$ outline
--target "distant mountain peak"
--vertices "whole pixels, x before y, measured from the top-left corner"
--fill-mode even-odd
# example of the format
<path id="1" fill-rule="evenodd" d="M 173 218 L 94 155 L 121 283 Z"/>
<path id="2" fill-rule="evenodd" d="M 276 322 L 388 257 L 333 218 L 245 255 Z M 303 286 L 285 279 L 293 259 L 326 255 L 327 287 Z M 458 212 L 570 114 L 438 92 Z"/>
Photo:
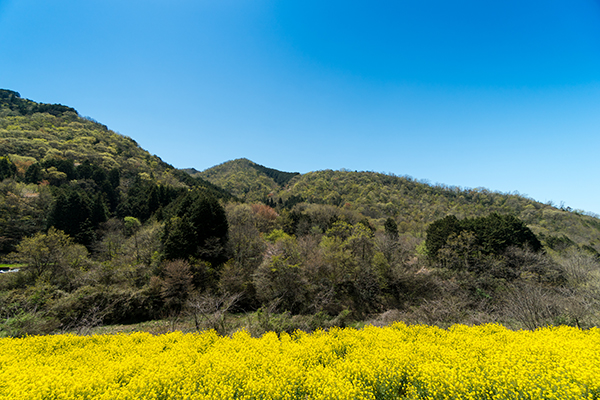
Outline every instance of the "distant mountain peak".
<path id="1" fill-rule="evenodd" d="M 215 166 L 201 172 L 193 172 L 191 168 L 184 170 L 193 176 L 202 178 L 227 190 L 235 196 L 248 201 L 262 201 L 271 194 L 279 191 L 285 186 L 295 177 L 301 175 L 297 172 L 286 172 L 264 166 L 256 163 L 246 158 L 238 158 Z"/>

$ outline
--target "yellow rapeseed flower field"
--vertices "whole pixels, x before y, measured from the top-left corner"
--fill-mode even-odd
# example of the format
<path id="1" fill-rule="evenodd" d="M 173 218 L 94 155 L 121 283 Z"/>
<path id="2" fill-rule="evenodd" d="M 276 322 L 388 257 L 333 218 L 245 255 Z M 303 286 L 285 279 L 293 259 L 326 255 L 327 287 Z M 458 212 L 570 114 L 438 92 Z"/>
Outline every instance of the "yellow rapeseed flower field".
<path id="1" fill-rule="evenodd" d="M 308 334 L 300 332 L 291 335 L 270 333 L 255 339 L 245 332 L 239 332 L 230 337 L 220 337 L 214 332 L 195 334 L 172 333 L 158 336 L 147 334 L 79 336 L 71 335 L 41 336 L 16 339 L 0 339 L 0 399 L 20 400 L 65 399 L 132 399 L 462 399 L 600 399 L 600 330 L 557 327 L 528 331 L 510 331 L 498 325 L 470 327 L 457 325 L 446 330 L 427 326 L 408 326 L 398 323 L 386 328 L 336 329 Z"/>

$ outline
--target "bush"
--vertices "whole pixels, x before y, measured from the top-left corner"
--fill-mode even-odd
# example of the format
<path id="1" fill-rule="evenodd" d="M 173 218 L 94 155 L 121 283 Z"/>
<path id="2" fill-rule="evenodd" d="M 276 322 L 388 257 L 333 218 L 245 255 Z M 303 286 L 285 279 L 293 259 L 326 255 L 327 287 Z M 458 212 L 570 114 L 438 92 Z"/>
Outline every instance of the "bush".
<path id="1" fill-rule="evenodd" d="M 103 286 L 84 286 L 72 293 L 66 295 L 56 302 L 49 311 L 51 315 L 55 316 L 61 322 L 63 329 L 69 330 L 95 326 L 101 324 L 127 323 L 140 322 L 160 316 L 162 309 L 162 303 L 159 292 L 149 285 L 141 289 L 136 289 L 127 287 Z"/>

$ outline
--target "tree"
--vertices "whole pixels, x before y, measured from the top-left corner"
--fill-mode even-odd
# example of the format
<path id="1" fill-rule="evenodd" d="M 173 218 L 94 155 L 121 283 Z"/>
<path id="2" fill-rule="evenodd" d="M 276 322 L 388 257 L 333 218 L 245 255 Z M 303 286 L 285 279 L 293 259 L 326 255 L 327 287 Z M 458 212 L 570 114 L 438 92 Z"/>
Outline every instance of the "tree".
<path id="1" fill-rule="evenodd" d="M 106 222 L 108 219 L 108 215 L 109 213 L 103 196 L 100 192 L 94 196 L 93 201 L 90 207 L 90 222 L 93 227 L 96 228 L 102 223 Z"/>
<path id="2" fill-rule="evenodd" d="M 302 271 L 302 265 L 303 261 L 300 255 L 298 244 L 295 238 L 290 236 L 286 236 L 269 247 L 267 254 L 262 263 L 257 269 L 253 275 L 254 284 L 257 290 L 258 297 L 264 302 L 268 302 L 278 300 L 282 310 L 290 311 L 296 313 L 303 311 L 308 305 L 307 297 L 308 293 L 307 289 L 308 283 Z"/>
<path id="3" fill-rule="evenodd" d="M 374 252 L 373 253 L 374 245 L 373 234 L 371 230 L 361 222 L 353 226 L 352 234 L 346 241 L 346 246 L 351 252 L 361 266 L 365 267 L 370 265 Z"/>
<path id="4" fill-rule="evenodd" d="M 219 334 L 224 336 L 228 333 L 227 324 L 227 314 L 236 304 L 242 295 L 238 294 L 230 295 L 228 292 L 220 295 L 205 294 L 197 294 L 193 295 L 188 302 L 189 309 L 194 317 L 196 329 L 199 331 L 201 330 L 201 320 L 205 320 L 204 325 L 209 329 L 213 329 Z"/>
<path id="5" fill-rule="evenodd" d="M 214 265 L 219 265 L 227 259 L 226 252 L 226 246 L 228 238 L 228 223 L 224 209 L 216 199 L 197 190 L 186 192 L 174 205 L 171 211 L 172 217 L 166 221 L 163 236 L 164 258 L 171 259 L 183 258 L 188 259 L 193 257 L 209 262 Z"/>
<path id="6" fill-rule="evenodd" d="M 266 245 L 257 227 L 262 225 L 261 217 L 254 212 L 254 206 L 243 204 L 230 204 L 226 209 L 229 228 L 228 245 L 228 252 L 231 258 L 225 265 L 221 273 L 220 286 L 224 292 L 243 294 L 239 306 L 248 309 L 256 306 L 256 293 L 252 279 L 252 275 L 262 261 Z"/>
<path id="7" fill-rule="evenodd" d="M 74 162 L 72 159 L 60 159 L 52 158 L 54 159 L 49 159 L 42 162 L 42 166 L 48 170 L 52 169 L 61 173 L 65 174 L 65 179 L 72 180 L 77 178 L 77 173 L 75 169 Z"/>
<path id="8" fill-rule="evenodd" d="M 446 243 L 448 238 L 452 233 L 458 234 L 462 231 L 460 221 L 453 215 L 449 215 L 445 217 L 437 220 L 430 224 L 426 231 L 427 237 L 425 242 L 428 256 L 432 259 L 436 259 L 438 252 Z"/>
<path id="9" fill-rule="evenodd" d="M 334 311 L 333 303 L 337 303 L 344 308 L 336 310 L 340 312 L 345 308 L 351 309 L 359 313 L 363 313 L 373 309 L 377 302 L 377 297 L 380 291 L 379 276 L 374 265 L 381 263 L 373 261 L 376 253 L 374 236 L 372 230 L 362 222 L 351 225 L 341 220 L 333 224 L 331 228 L 327 230 L 320 243 L 323 271 L 327 276 L 321 291 L 331 293 L 334 297 L 330 303 L 329 310 Z M 383 257 L 379 252 L 378 258 Z"/>
<path id="10" fill-rule="evenodd" d="M 89 245 L 92 241 L 94 235 L 92 217 L 92 205 L 86 193 L 78 190 L 67 189 L 61 190 L 56 198 L 55 203 L 50 215 L 49 221 L 49 225 L 63 231 L 81 244 Z"/>
<path id="11" fill-rule="evenodd" d="M 40 182 L 43 178 L 42 169 L 39 163 L 34 163 L 26 170 L 25 175 L 25 182 L 30 183 L 36 184 Z"/>
<path id="12" fill-rule="evenodd" d="M 178 216 L 175 216 L 168 219 L 165 223 L 162 238 L 164 257 L 168 260 L 173 260 L 179 258 L 188 259 L 196 254 L 196 247 L 194 241 L 194 235 L 193 228 L 187 219 L 182 218 Z"/>
<path id="13" fill-rule="evenodd" d="M 528 247 L 535 252 L 539 251 L 542 247 L 542 245 L 533 232 L 519 219 L 512 215 L 502 215 L 493 213 L 486 217 L 471 219 L 466 219 L 465 224 L 466 230 L 471 230 L 478 236 L 480 244 L 483 248 L 484 253 L 491 254 L 500 254 L 510 247 Z"/>
<path id="14" fill-rule="evenodd" d="M 125 233 L 127 236 L 131 236 L 135 234 L 139 229 L 141 227 L 141 223 L 140 222 L 137 218 L 133 217 L 125 217 L 124 220 L 124 225 Z"/>
<path id="15" fill-rule="evenodd" d="M 182 259 L 167 262 L 164 268 L 163 274 L 164 276 L 161 283 L 161 295 L 168 310 L 177 315 L 179 314 L 186 303 L 192 290 L 192 273 L 188 262 Z"/>
<path id="16" fill-rule="evenodd" d="M 511 215 L 502 215 L 493 213 L 485 217 L 459 220 L 451 215 L 432 223 L 427 229 L 426 249 L 431 260 L 438 260 L 440 250 L 449 244 L 449 238 L 468 237 L 462 234 L 469 231 L 474 236 L 462 244 L 469 242 L 468 247 L 472 248 L 476 247 L 482 255 L 500 255 L 510 247 L 529 248 L 535 252 L 539 251 L 543 246 L 532 231 L 519 219 Z"/>
<path id="17" fill-rule="evenodd" d="M 158 185 L 142 178 L 138 175 L 136 176 L 128 190 L 125 200 L 118 204 L 117 213 L 120 217 L 133 216 L 144 222 L 158 211 L 167 206 L 175 200 L 182 197 L 182 189 L 162 185 Z M 108 175 L 108 179 L 102 182 L 107 182 L 101 186 L 111 202 L 116 204 L 119 199 L 117 188 L 119 183 L 119 175 L 111 170 Z M 111 196 L 111 189 L 114 194 Z M 110 199 L 113 195 L 113 200 Z"/>
<path id="18" fill-rule="evenodd" d="M 25 238 L 16 246 L 16 256 L 17 260 L 27 265 L 27 270 L 35 280 L 46 274 L 50 281 L 63 281 L 70 271 L 76 270 L 85 264 L 88 253 L 84 246 L 74 243 L 72 239 L 62 231 L 58 230 L 54 228 L 50 228 L 47 233 L 38 233 L 29 238 Z"/>
<path id="19" fill-rule="evenodd" d="M 8 253 L 15 250 L 15 246 L 20 242 L 23 237 L 30 236 L 39 231 L 46 228 L 48 211 L 52 202 L 52 196 L 49 187 L 45 186 L 30 187 L 12 180 L 6 180 L 0 183 L 0 253 Z"/>
<path id="20" fill-rule="evenodd" d="M 124 218 L 124 231 L 125 235 L 129 236 L 133 236 L 135 249 L 136 259 L 138 262 L 140 261 L 137 236 L 137 231 L 140 229 L 141 225 L 140 221 L 137 218 L 128 216 Z"/>
<path id="21" fill-rule="evenodd" d="M 396 222 L 393 218 L 389 217 L 385 220 L 384 227 L 387 236 L 393 239 L 397 240 L 399 237 L 399 232 L 398 227 Z"/>
<path id="22" fill-rule="evenodd" d="M 14 177 L 17 171 L 17 168 L 13 162 L 7 157 L 0 157 L 0 181 L 1 181 L 7 178 L 11 178 Z"/>
<path id="23" fill-rule="evenodd" d="M 463 269 L 468 271 L 471 270 L 476 269 L 478 260 L 481 258 L 481 247 L 477 245 L 477 239 L 474 233 L 469 231 L 463 231 L 458 234 L 452 233 L 447 239 L 446 243 L 438 252 L 438 259 L 445 267 L 458 270 Z"/>

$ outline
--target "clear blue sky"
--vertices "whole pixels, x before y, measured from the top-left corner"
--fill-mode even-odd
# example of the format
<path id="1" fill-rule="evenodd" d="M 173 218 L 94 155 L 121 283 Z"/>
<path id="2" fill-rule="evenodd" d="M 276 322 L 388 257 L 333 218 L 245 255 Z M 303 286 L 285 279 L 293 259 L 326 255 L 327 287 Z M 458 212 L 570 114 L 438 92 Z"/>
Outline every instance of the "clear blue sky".
<path id="1" fill-rule="evenodd" d="M 341 168 L 405 174 L 432 182 L 525 194 L 536 199 L 600 214 L 600 0 L 454 0 L 369 1 L 173 0 L 0 0 L 0 88 L 18 91 L 23 97 L 42 102 L 65 104 L 123 134 L 134 138 L 142 147 L 178 168 L 194 167 L 200 170 L 243 156 L 268 167 L 297 172 Z"/>

